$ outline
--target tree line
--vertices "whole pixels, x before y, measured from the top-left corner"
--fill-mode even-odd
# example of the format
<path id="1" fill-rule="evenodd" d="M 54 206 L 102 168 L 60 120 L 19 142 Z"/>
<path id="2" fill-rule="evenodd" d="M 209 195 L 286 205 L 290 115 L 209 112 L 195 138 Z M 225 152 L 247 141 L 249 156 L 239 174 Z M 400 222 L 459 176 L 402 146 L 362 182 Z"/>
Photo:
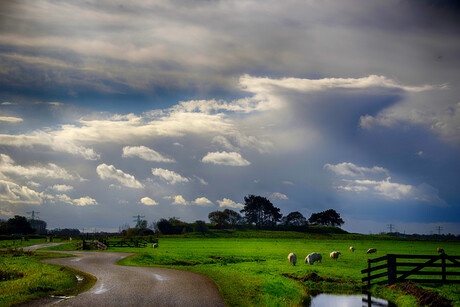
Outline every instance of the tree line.
<path id="1" fill-rule="evenodd" d="M 214 227 L 219 229 L 253 227 L 260 229 L 299 230 L 304 227 L 311 225 L 332 226 L 341 226 L 344 222 L 339 213 L 332 209 L 312 214 L 308 220 L 299 211 L 291 212 L 285 216 L 280 213 L 280 209 L 276 207 L 265 197 L 253 195 L 244 196 L 244 207 L 238 212 L 230 209 L 226 209 L 222 211 L 213 211 L 208 214 L 208 218 Z M 181 221 L 176 218 L 166 219 L 162 218 L 156 224 L 156 229 L 163 234 L 176 234 L 195 231 L 200 232 L 208 231 L 205 221 L 198 220 L 191 224 L 186 223 Z"/>

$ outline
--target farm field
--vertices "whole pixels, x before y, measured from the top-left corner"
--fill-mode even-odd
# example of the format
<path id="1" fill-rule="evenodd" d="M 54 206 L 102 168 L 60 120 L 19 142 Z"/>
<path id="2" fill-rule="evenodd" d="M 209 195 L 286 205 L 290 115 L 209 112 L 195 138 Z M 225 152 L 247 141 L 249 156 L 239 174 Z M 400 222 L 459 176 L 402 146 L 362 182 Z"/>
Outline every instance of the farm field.
<path id="1" fill-rule="evenodd" d="M 308 295 L 308 291 L 343 293 L 359 292 L 362 275 L 360 271 L 367 267 L 367 258 L 374 258 L 388 254 L 414 254 L 437 255 L 436 248 L 441 245 L 449 255 L 460 255 L 460 242 L 444 242 L 422 241 L 349 239 L 345 236 L 319 237 L 313 238 L 173 238 L 160 238 L 159 248 L 109 248 L 114 251 L 132 251 L 140 254 L 119 261 L 121 265 L 165 267 L 191 271 L 207 275 L 216 282 L 228 306 L 254 305 L 300 305 Z M 446 285 L 444 286 L 434 286 L 429 288 L 454 301 L 454 306 L 460 306 L 460 285 Z M 399 305 L 408 306 L 415 304 L 413 300 L 401 294 L 390 293 L 390 297 Z M 323 262 L 312 265 L 305 264 L 304 259 L 310 252 L 320 252 L 323 256 Z M 330 278 L 337 282 L 325 282 L 297 281 L 313 272 L 323 278 Z M 291 251 L 297 255 L 297 266 L 291 266 L 286 257 Z M 337 261 L 329 259 L 329 253 L 334 250 L 343 252 Z M 377 248 L 377 254 L 367 255 L 366 252 L 369 247 Z M 351 245 L 355 247 L 354 254 L 348 250 Z"/>
<path id="2" fill-rule="evenodd" d="M 436 248 L 440 246 L 450 255 L 460 255 L 460 242 L 403 240 L 389 237 L 347 234 L 309 234 L 292 232 L 242 231 L 240 232 L 220 232 L 208 233 L 204 236 L 198 233 L 189 233 L 185 235 L 159 238 L 159 248 L 153 249 L 150 244 L 147 248 L 128 248 L 110 247 L 108 251 L 134 252 L 138 254 L 118 261 L 120 265 L 163 267 L 190 271 L 204 274 L 214 280 L 228 306 L 298 306 L 303 304 L 312 292 L 351 294 L 361 292 L 361 270 L 367 267 L 367 258 L 376 258 L 389 253 L 415 255 L 413 254 L 437 255 Z M 36 252 L 13 257 L 5 252 L 0 258 L 1 267 L 13 268 L 16 273 L 23 273 L 27 278 L 16 278 L 0 283 L 0 301 L 2 306 L 32 298 L 62 291 L 61 289 L 72 287 L 72 282 L 68 280 L 59 285 L 49 283 L 47 276 L 68 276 L 68 271 L 60 271 L 38 261 L 44 257 L 57 257 Z M 374 287 L 373 291 L 401 306 L 414 306 L 416 302 L 415 298 L 382 287 L 378 288 Z M 460 306 L 460 285 L 422 285 L 426 288 L 432 290 L 453 301 L 454 306 Z M 305 264 L 304 259 L 310 252 L 320 252 L 323 256 L 323 262 L 312 265 Z M 56 250 L 73 250 L 78 242 L 46 248 Z M 286 257 L 291 251 L 297 255 L 297 266 L 291 266 Z M 321 278 L 329 278 L 331 282 L 306 280 L 305 276 L 317 276 L 312 274 L 316 274 Z M 329 254 L 333 249 L 342 253 L 337 261 L 330 259 Z M 377 254 L 366 255 L 367 248 L 377 248 Z M 43 240 L 23 242 L 28 245 L 44 243 Z M 355 253 L 349 251 L 349 246 L 354 246 Z M 11 297 L 10 292 L 19 294 Z"/>

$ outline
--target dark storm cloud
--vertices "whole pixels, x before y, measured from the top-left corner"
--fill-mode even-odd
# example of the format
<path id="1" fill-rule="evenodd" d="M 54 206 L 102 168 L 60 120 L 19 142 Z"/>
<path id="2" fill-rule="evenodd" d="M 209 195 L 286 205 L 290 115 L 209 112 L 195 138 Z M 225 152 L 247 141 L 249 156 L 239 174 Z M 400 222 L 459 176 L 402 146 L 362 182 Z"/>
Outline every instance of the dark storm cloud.
<path id="1" fill-rule="evenodd" d="M 1 194 L 0 213 L 6 216 L 37 206 L 53 220 L 51 227 L 63 227 L 70 224 L 69 216 L 75 216 L 73 227 L 79 227 L 78 217 L 97 227 L 114 228 L 127 222 L 136 214 L 146 215 L 150 220 L 177 215 L 185 220 L 206 219 L 208 212 L 226 206 L 238 207 L 246 194 L 258 194 L 272 198 L 285 214 L 297 210 L 306 215 L 332 207 L 337 208 L 347 219 L 350 229 L 358 225 L 384 225 L 397 215 L 400 222 L 415 230 L 436 222 L 460 232 L 452 217 L 458 215 L 460 195 L 457 190 L 460 140 L 459 69 L 459 10 L 456 2 L 410 1 L 263 1 L 155 1 L 2 1 L 0 12 L 0 151 L 15 162 L 5 164 L 0 179 L 10 192 Z M 44 180 L 26 178 L 26 171 L 49 168 L 50 163 L 82 180 L 55 178 Z M 325 164 L 339 169 L 346 164 L 362 176 L 349 178 L 329 171 Z M 123 158 L 124 148 L 137 149 L 136 154 Z M 385 169 L 386 173 L 368 175 L 371 169 Z M 24 201 L 20 204 L 14 203 L 15 196 Z"/>

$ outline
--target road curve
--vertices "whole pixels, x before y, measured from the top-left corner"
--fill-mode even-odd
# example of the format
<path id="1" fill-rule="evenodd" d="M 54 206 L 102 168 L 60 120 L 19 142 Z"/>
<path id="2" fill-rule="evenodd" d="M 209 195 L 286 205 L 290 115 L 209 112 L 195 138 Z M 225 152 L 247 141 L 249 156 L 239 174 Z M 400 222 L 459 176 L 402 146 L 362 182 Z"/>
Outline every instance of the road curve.
<path id="1" fill-rule="evenodd" d="M 219 306 L 225 306 L 223 301 L 214 282 L 204 275 L 178 270 L 158 268 L 122 266 L 115 265 L 116 261 L 133 254 L 129 253 L 109 252 L 91 252 L 74 251 L 70 252 L 61 252 L 76 255 L 81 257 L 50 259 L 44 262 L 63 265 L 83 271 L 93 275 L 97 278 L 96 284 L 89 290 L 75 297 L 64 300 L 53 306 L 80 306 L 84 307 L 93 306 Z"/>

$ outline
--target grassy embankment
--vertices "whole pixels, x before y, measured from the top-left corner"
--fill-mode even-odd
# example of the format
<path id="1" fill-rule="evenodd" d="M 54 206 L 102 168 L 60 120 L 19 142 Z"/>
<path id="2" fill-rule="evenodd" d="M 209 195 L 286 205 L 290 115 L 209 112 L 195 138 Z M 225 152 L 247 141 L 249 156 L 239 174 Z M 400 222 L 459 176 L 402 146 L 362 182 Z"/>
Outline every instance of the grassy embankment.
<path id="1" fill-rule="evenodd" d="M 0 251 L 0 306 L 9 306 L 46 296 L 53 295 L 75 295 L 84 291 L 92 287 L 96 281 L 94 277 L 88 274 L 69 268 L 61 268 L 60 266 L 43 263 L 39 261 L 43 259 L 62 257 L 69 257 L 66 255 L 53 253 L 35 252 L 27 252 L 20 250 L 9 249 Z M 23 242 L 23 246 L 44 243 L 42 239 L 34 239 L 34 240 Z M 85 276 L 84 282 L 78 282 L 75 275 Z M 11 246 L 11 242 L 5 243 L 3 240 L 0 244 Z"/>
<path id="2" fill-rule="evenodd" d="M 185 270 L 200 273 L 208 276 L 215 281 L 227 305 L 232 306 L 248 306 L 263 305 L 267 306 L 284 305 L 300 305 L 310 292 L 355 293 L 360 291 L 362 274 L 359 272 L 366 267 L 367 259 L 382 256 L 388 253 L 436 255 L 436 248 L 441 245 L 448 254 L 460 255 L 460 242 L 411 241 L 386 238 L 383 241 L 381 236 L 339 235 L 312 235 L 300 233 L 264 232 L 237 232 L 232 234 L 215 234 L 215 236 L 234 236 L 223 239 L 189 235 L 189 238 L 177 237 L 160 238 L 159 248 L 110 248 L 114 251 L 132 251 L 140 254 L 122 260 L 118 263 L 124 265 L 164 267 Z M 454 301 L 455 306 L 460 306 L 460 287 L 456 285 L 433 286 L 429 288 Z M 392 300 L 401 306 L 414 306 L 415 299 L 400 292 L 384 290 L 378 291 L 384 296 Z M 304 263 L 305 256 L 313 251 L 323 254 L 323 261 L 312 266 Z M 332 279 L 336 282 L 319 282 L 295 280 L 302 278 L 314 272 L 321 277 Z M 298 265 L 292 266 L 288 263 L 287 255 L 292 251 L 298 256 Z M 342 256 L 336 261 L 329 259 L 329 253 L 333 250 L 342 251 Z M 369 247 L 377 248 L 378 253 L 370 256 L 365 253 Z M 348 250 L 351 245 L 356 249 L 353 254 Z"/>

